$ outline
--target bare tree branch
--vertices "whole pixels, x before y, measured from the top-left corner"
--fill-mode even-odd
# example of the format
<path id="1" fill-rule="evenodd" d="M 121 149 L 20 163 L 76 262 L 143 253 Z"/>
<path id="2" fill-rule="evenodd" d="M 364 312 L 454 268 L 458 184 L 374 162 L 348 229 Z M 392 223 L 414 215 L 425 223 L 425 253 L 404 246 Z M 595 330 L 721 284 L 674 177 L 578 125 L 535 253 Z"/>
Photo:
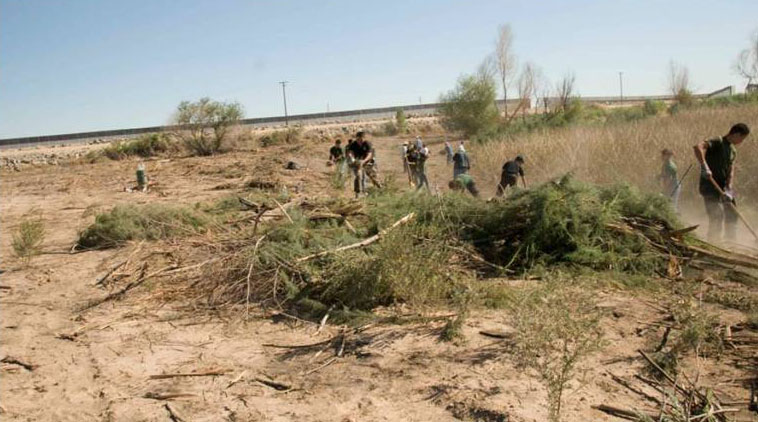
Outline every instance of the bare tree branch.
<path id="1" fill-rule="evenodd" d="M 515 75 L 516 67 L 516 57 L 513 52 L 513 35 L 509 24 L 499 25 L 498 32 L 498 37 L 496 41 L 495 56 L 497 69 L 503 88 L 503 96 L 505 111 L 507 117 L 507 92 L 508 86 Z"/>
<path id="2" fill-rule="evenodd" d="M 735 72 L 740 76 L 747 79 L 747 84 L 749 85 L 758 80 L 758 30 L 756 30 L 750 39 L 749 47 L 741 51 L 734 65 Z"/>

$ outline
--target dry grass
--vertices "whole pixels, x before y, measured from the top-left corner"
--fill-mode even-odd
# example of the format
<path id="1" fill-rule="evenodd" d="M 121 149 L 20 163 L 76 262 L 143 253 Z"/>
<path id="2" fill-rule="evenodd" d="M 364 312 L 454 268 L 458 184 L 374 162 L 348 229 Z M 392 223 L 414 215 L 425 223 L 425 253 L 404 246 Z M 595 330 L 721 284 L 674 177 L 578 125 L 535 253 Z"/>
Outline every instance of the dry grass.
<path id="1" fill-rule="evenodd" d="M 700 140 L 725 134 L 733 123 L 746 122 L 754 131 L 758 129 L 758 105 L 749 105 L 738 107 L 704 108 L 680 113 L 673 116 L 662 116 L 626 123 L 617 123 L 598 126 L 577 126 L 542 130 L 470 147 L 474 161 L 473 173 L 482 186 L 493 189 L 497 184 L 502 163 L 518 154 L 525 154 L 528 182 L 540 183 L 571 171 L 581 180 L 602 184 L 628 182 L 647 190 L 658 191 L 657 176 L 660 172 L 660 150 L 666 148 L 673 149 L 681 176 L 690 164 L 695 162 L 691 146 Z M 738 149 L 736 187 L 741 197 L 755 205 L 758 201 L 758 179 L 750 176 L 758 172 L 758 142 L 753 134 Z M 682 201 L 700 201 L 697 197 L 698 167 L 694 167 L 683 183 Z"/>

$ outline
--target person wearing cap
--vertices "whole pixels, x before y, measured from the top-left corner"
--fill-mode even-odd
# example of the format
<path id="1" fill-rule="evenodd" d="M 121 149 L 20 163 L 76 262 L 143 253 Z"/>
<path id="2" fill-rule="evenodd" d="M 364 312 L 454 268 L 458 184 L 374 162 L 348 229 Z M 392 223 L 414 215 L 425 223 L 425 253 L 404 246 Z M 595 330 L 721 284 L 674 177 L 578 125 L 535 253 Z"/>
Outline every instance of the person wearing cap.
<path id="1" fill-rule="evenodd" d="M 459 175 L 468 173 L 470 167 L 470 163 L 469 158 L 461 141 L 458 150 L 453 157 L 453 178 L 456 179 Z"/>
<path id="2" fill-rule="evenodd" d="M 670 198 L 674 209 L 678 209 L 678 202 L 680 191 L 680 186 L 677 173 L 677 167 L 673 160 L 674 155 L 672 150 L 666 148 L 661 151 L 662 166 L 659 178 L 661 185 L 663 195 Z"/>
<path id="3" fill-rule="evenodd" d="M 519 176 L 521 178 L 524 188 L 526 188 L 525 174 L 523 169 L 524 159 L 522 155 L 517 155 L 515 159 L 511 161 L 507 161 L 502 167 L 501 180 L 497 187 L 496 197 L 502 197 L 507 187 L 516 187 Z"/>
<path id="4" fill-rule="evenodd" d="M 699 191 L 704 200 L 705 207 L 709 219 L 708 238 L 712 240 L 719 240 L 722 234 L 722 230 L 726 232 L 726 237 L 730 240 L 735 240 L 738 216 L 733 207 L 736 203 L 734 191 L 736 148 L 746 139 L 750 132 L 749 127 L 743 123 L 738 123 L 733 125 L 725 136 L 703 141 L 693 147 L 695 155 L 701 167 L 701 172 L 699 184 Z"/>
<path id="5" fill-rule="evenodd" d="M 372 144 L 365 139 L 365 131 L 357 132 L 355 141 L 349 145 L 346 153 L 354 174 L 354 190 L 356 198 L 366 192 L 365 180 L 367 176 L 377 188 L 381 188 L 381 184 L 378 180 L 378 176 L 375 163 L 375 154 Z"/>
<path id="6" fill-rule="evenodd" d="M 449 182 L 448 186 L 451 190 L 456 191 L 462 191 L 466 190 L 470 193 L 475 197 L 479 197 L 479 192 L 476 186 L 474 179 L 470 175 L 466 174 L 461 174 L 454 179 Z"/>

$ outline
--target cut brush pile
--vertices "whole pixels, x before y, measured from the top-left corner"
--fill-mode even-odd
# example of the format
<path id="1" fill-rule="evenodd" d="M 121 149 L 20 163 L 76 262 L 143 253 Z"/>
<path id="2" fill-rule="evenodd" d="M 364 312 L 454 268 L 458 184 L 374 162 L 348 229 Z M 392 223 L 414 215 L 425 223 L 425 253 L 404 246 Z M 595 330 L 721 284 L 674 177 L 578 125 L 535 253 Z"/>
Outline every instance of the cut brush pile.
<path id="1" fill-rule="evenodd" d="M 364 207 L 357 202 L 325 201 L 293 201 L 288 204 L 263 208 L 247 221 L 235 235 L 213 248 L 216 259 L 193 283 L 197 295 L 215 306 L 254 304 L 294 309 L 305 315 L 316 315 L 363 312 L 394 303 L 405 303 L 412 306 L 437 305 L 455 306 L 469 294 L 472 279 L 493 276 L 521 276 L 558 268 L 570 271 L 602 271 L 612 278 L 614 274 L 680 278 L 687 267 L 718 269 L 758 269 L 758 258 L 730 253 L 696 240 L 686 233 L 694 229 L 680 227 L 665 197 L 640 192 L 628 186 L 599 187 L 583 184 L 568 176 L 533 189 L 521 191 L 500 202 L 486 202 L 455 194 L 441 196 L 377 194 L 368 198 Z M 278 217 L 275 223 L 257 225 L 269 209 Z"/>

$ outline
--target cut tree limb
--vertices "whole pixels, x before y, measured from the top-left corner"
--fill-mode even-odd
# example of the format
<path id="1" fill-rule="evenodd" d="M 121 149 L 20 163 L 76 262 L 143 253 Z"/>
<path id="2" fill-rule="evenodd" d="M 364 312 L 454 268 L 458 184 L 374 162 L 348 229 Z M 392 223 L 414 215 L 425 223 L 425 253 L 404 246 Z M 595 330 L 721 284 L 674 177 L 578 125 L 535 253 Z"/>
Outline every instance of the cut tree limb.
<path id="1" fill-rule="evenodd" d="M 300 263 L 316 258 L 322 257 L 330 254 L 363 247 L 367 246 L 379 240 L 391 230 L 411 220 L 415 217 L 415 213 L 410 213 L 394 223 L 392 225 L 376 234 L 359 242 L 337 248 L 298 258 L 295 262 Z"/>

